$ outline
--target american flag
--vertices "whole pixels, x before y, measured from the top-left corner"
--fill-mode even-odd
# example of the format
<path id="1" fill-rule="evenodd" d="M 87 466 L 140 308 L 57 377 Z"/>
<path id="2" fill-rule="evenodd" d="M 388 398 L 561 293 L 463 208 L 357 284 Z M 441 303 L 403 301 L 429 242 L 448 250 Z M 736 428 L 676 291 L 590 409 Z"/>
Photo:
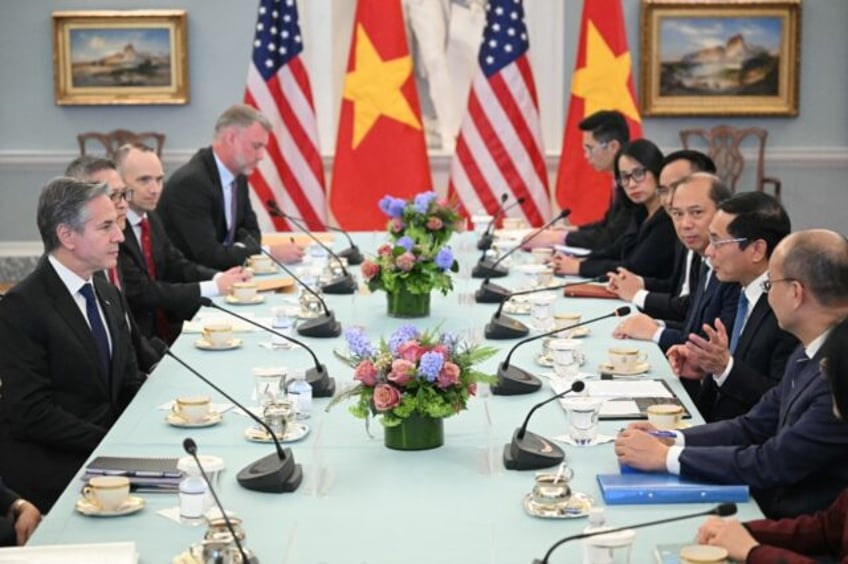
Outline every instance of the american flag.
<path id="1" fill-rule="evenodd" d="M 315 113 L 308 76 L 300 56 L 303 44 L 295 0 L 260 0 L 251 62 L 248 73 L 244 102 L 258 109 L 271 121 L 272 129 L 268 146 L 268 157 L 263 159 L 249 180 L 253 191 L 260 204 L 260 209 L 267 209 L 266 204 L 272 198 L 283 212 L 304 218 L 310 229 L 322 228 L 326 221 L 326 199 L 323 167 L 320 153 Z M 284 219 L 273 218 L 275 228 L 282 230 L 290 229 Z"/>
<path id="2" fill-rule="evenodd" d="M 502 193 L 510 195 L 506 205 L 521 197 L 525 198 L 524 205 L 513 209 L 508 215 L 524 218 L 530 225 L 539 225 L 550 217 L 550 201 L 535 86 L 527 55 L 529 44 L 521 0 L 491 0 L 487 6 L 487 21 L 478 58 L 479 68 L 472 82 L 467 111 L 462 123 L 451 170 L 449 193 L 457 195 L 467 213 L 475 213 L 484 210 L 491 214 L 497 211 Z"/>

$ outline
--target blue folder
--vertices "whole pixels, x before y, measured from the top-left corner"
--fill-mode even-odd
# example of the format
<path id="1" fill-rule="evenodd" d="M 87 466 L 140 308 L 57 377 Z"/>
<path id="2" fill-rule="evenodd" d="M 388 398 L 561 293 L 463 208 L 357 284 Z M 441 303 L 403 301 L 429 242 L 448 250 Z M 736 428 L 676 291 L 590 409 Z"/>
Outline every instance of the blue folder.
<path id="1" fill-rule="evenodd" d="M 749 500 L 749 489 L 747 485 L 737 484 L 712 484 L 687 480 L 675 475 L 634 472 L 621 474 L 598 474 L 597 480 L 605 501 L 608 505 L 641 504 L 700 503 L 744 502 Z"/>

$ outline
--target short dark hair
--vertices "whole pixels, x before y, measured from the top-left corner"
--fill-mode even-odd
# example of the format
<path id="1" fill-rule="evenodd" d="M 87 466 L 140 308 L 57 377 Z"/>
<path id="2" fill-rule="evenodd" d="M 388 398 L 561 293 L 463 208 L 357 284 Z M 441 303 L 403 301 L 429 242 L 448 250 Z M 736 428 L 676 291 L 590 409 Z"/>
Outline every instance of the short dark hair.
<path id="1" fill-rule="evenodd" d="M 823 372 L 830 386 L 833 402 L 836 407 L 841 419 L 845 420 L 848 416 L 848 319 L 842 319 L 831 331 L 822 347 L 822 357 L 825 361 L 823 368 Z"/>
<path id="2" fill-rule="evenodd" d="M 806 289 L 810 291 L 820 304 L 827 307 L 843 307 L 848 301 L 848 240 L 844 236 L 831 231 L 819 230 L 800 231 L 792 235 L 792 243 L 787 250 L 782 267 L 784 277 L 799 281 Z M 829 241 L 823 241 L 826 237 Z"/>
<path id="3" fill-rule="evenodd" d="M 87 218 L 88 220 L 86 207 L 92 200 L 102 195 L 108 195 L 108 186 L 104 183 L 96 183 L 68 177 L 57 177 L 48 182 L 41 191 L 37 207 L 37 225 L 45 248 L 45 252 L 49 253 L 59 247 L 60 243 L 56 231 L 59 225 L 69 225 L 74 231 L 82 232 Z"/>
<path id="4" fill-rule="evenodd" d="M 770 257 L 777 244 L 791 232 L 791 221 L 787 213 L 780 203 L 774 197 L 762 192 L 745 192 L 736 194 L 725 200 L 719 206 L 719 210 L 735 216 L 728 225 L 728 233 L 735 238 L 744 238 L 748 240 L 739 244 L 743 249 L 752 242 L 762 239 L 766 244 L 766 256 Z"/>
<path id="5" fill-rule="evenodd" d="M 706 154 L 696 150 L 685 149 L 672 152 L 666 155 L 662 164 L 662 169 L 673 162 L 680 160 L 684 160 L 689 162 L 693 172 L 706 172 L 715 174 L 717 170 L 714 161 Z"/>
<path id="6" fill-rule="evenodd" d="M 578 126 L 581 131 L 589 131 L 598 142 L 606 143 L 615 139 L 622 145 L 628 142 L 630 137 L 628 124 L 624 117 L 620 112 L 613 110 L 604 110 L 593 113 L 579 122 Z"/>
<path id="7" fill-rule="evenodd" d="M 70 162 L 64 173 L 64 176 L 84 180 L 91 178 L 91 176 L 103 170 L 116 170 L 116 166 L 113 160 L 103 157 L 88 155 L 81 155 Z"/>
<path id="8" fill-rule="evenodd" d="M 614 176 L 618 184 L 620 184 L 620 178 L 619 161 L 622 156 L 627 156 L 637 161 L 647 170 L 653 174 L 655 180 L 658 181 L 663 161 L 663 155 L 659 148 L 652 142 L 646 139 L 640 139 L 624 144 L 614 158 Z"/>

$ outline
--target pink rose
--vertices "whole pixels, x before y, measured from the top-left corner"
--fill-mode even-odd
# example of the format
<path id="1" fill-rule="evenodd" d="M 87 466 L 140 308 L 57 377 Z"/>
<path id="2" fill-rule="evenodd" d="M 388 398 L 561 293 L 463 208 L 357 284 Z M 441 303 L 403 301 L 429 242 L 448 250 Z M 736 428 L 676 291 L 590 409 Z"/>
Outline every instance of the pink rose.
<path id="1" fill-rule="evenodd" d="M 445 361 L 449 360 L 450 356 L 450 350 L 448 346 L 442 343 L 435 345 L 432 349 L 432 351 L 441 354 Z"/>
<path id="2" fill-rule="evenodd" d="M 441 219 L 434 216 L 428 218 L 426 225 L 427 229 L 434 231 L 441 229 L 443 227 L 443 223 Z"/>
<path id="3" fill-rule="evenodd" d="M 390 385 L 386 384 L 380 384 L 374 389 L 373 400 L 374 406 L 377 411 L 387 411 L 400 404 L 400 395 L 397 389 Z"/>
<path id="4" fill-rule="evenodd" d="M 393 218 L 389 223 L 389 228 L 392 232 L 397 233 L 402 232 L 405 227 L 403 221 L 399 218 Z"/>
<path id="5" fill-rule="evenodd" d="M 448 204 L 448 200 L 444 198 L 441 198 L 437 200 L 437 204 L 442 207 L 446 207 Z"/>
<path id="6" fill-rule="evenodd" d="M 363 276 L 366 280 L 370 280 L 379 274 L 381 268 L 377 264 L 369 260 L 364 260 L 361 266 L 361 271 Z"/>
<path id="7" fill-rule="evenodd" d="M 365 385 L 371 387 L 375 386 L 377 382 L 378 371 L 372 361 L 367 359 L 360 362 L 356 367 L 354 371 L 354 379 L 359 381 Z"/>
<path id="8" fill-rule="evenodd" d="M 412 379 L 412 373 L 415 368 L 414 362 L 402 358 L 392 361 L 391 370 L 387 379 L 401 386 L 406 386 Z"/>
<path id="9" fill-rule="evenodd" d="M 460 370 L 459 366 L 451 362 L 445 362 L 442 369 L 437 377 L 437 387 L 444 389 L 455 385 L 459 382 Z"/>
<path id="10" fill-rule="evenodd" d="M 405 272 L 409 272 L 414 266 L 416 261 L 415 257 L 412 253 L 408 252 L 404 252 L 396 258 L 396 264 L 401 270 Z"/>
<path id="11" fill-rule="evenodd" d="M 472 396 L 476 396 L 477 386 L 477 382 L 473 382 L 468 384 L 467 389 L 468 393 Z"/>
<path id="12" fill-rule="evenodd" d="M 397 353 L 398 357 L 412 363 L 417 363 L 423 354 L 428 351 L 421 346 L 417 340 L 410 340 L 398 346 Z"/>
<path id="13" fill-rule="evenodd" d="M 390 256 L 392 253 L 392 245 L 385 243 L 378 248 L 377 253 L 380 256 Z"/>

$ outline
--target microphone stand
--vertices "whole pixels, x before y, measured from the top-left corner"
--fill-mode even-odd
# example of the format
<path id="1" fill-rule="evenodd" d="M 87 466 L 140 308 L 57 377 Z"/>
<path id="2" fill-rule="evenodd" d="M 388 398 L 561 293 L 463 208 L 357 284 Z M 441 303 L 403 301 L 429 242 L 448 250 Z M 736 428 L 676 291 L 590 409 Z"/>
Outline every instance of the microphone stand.
<path id="1" fill-rule="evenodd" d="M 294 457 L 290 448 L 282 448 L 275 434 L 264 421 L 212 382 L 171 352 L 169 348 L 164 352 L 185 368 L 238 407 L 265 430 L 271 438 L 276 448 L 276 452 L 248 465 L 238 473 L 237 478 L 240 485 L 246 489 L 263 492 L 276 493 L 292 492 L 297 489 L 303 478 L 301 465 L 294 462 Z"/>
<path id="2" fill-rule="evenodd" d="M 286 266 L 269 252 L 259 245 L 260 251 L 280 268 L 290 276 L 303 288 L 315 297 L 323 307 L 324 311 L 324 316 L 307 320 L 297 325 L 297 331 L 300 335 L 319 338 L 332 338 L 341 335 L 341 324 L 336 321 L 334 314 L 327 306 L 325 302 L 320 295 L 307 285 Z M 256 241 L 248 232 L 243 233 L 247 239 L 258 244 Z"/>
<path id="3" fill-rule="evenodd" d="M 629 306 L 623 306 L 609 314 L 560 328 L 521 340 L 512 347 L 503 363 L 499 365 L 497 375 L 497 383 L 490 388 L 494 395 L 520 395 L 534 392 L 541 388 L 541 380 L 529 372 L 509 364 L 511 356 L 518 347 L 530 342 L 565 331 L 612 317 L 620 317 L 628 315 L 631 310 Z"/>
<path id="4" fill-rule="evenodd" d="M 323 228 L 329 231 L 336 232 L 343 234 L 350 245 L 348 249 L 335 253 L 339 256 L 347 259 L 349 265 L 354 266 L 361 264 L 364 260 L 364 257 L 350 236 L 348 232 L 341 228 L 324 224 Z M 292 216 L 284 213 L 273 199 L 266 200 L 266 208 L 270 215 L 275 217 L 295 219 L 299 221 L 305 221 L 304 218 Z"/>
<path id="5" fill-rule="evenodd" d="M 329 377 L 327 369 L 325 365 L 321 364 L 314 351 L 303 342 L 265 326 L 251 319 L 221 306 L 217 304 L 209 298 L 205 297 L 201 297 L 200 302 L 203 306 L 216 309 L 245 322 L 290 342 L 294 343 L 300 346 L 309 353 L 313 360 L 314 366 L 305 372 L 306 381 L 312 386 L 312 392 L 314 397 L 333 397 L 336 388 L 334 379 Z"/>
<path id="6" fill-rule="evenodd" d="M 509 197 L 509 193 L 503 192 L 500 198 L 500 203 L 498 209 L 490 221 L 477 243 L 477 250 L 487 251 L 491 246 L 494 240 L 493 233 L 493 228 L 497 220 L 505 211 L 504 204 Z"/>
<path id="7" fill-rule="evenodd" d="M 550 287 L 544 287 L 510 293 L 507 300 L 502 301 L 493 315 L 490 321 L 485 327 L 484 331 L 486 339 L 500 340 L 524 337 L 529 334 L 529 328 L 524 324 L 518 320 L 505 315 L 501 315 L 504 304 L 511 298 L 515 296 L 531 294 L 546 291 L 553 291 L 567 288 L 571 286 L 580 285 L 591 282 L 596 282 L 606 278 L 606 275 L 594 278 L 577 282 L 567 283 Z"/>
<path id="8" fill-rule="evenodd" d="M 503 462 L 506 469 L 515 470 L 522 470 L 546 468 L 558 464 L 564 460 L 565 456 L 561 448 L 540 436 L 531 432 L 527 434 L 527 427 L 532 414 L 541 407 L 572 392 L 581 393 L 585 387 L 584 381 L 576 380 L 570 388 L 533 406 L 527 415 L 521 427 L 517 429 L 513 435 L 512 441 L 504 446 L 503 457 Z"/>

